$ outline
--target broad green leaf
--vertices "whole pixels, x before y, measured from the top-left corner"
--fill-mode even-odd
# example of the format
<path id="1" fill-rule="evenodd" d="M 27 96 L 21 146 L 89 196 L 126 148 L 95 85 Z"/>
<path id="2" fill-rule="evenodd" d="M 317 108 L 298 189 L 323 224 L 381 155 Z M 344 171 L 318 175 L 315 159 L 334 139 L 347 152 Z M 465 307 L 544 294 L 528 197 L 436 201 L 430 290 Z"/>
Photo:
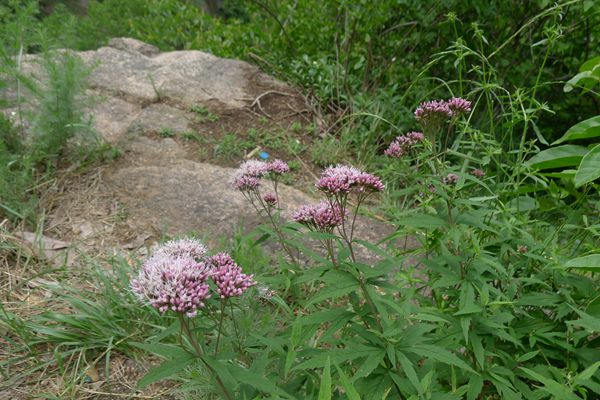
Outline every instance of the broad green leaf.
<path id="1" fill-rule="evenodd" d="M 563 89 L 565 93 L 572 91 L 575 86 L 582 86 L 587 89 L 591 88 L 596 83 L 600 83 L 600 56 L 591 59 L 582 64 L 579 70 L 579 73 L 566 82 Z M 586 10 L 594 4 L 594 1 L 584 1 L 584 10 Z"/>
<path id="2" fill-rule="evenodd" d="M 593 138 L 594 137 L 600 137 L 600 115 L 596 116 L 580 122 L 568 129 L 566 133 L 552 144 L 552 146 L 568 141 Z"/>
<path id="3" fill-rule="evenodd" d="M 557 168 L 571 166 L 578 166 L 584 156 L 588 153 L 588 149 L 584 146 L 572 145 L 561 145 L 563 146 L 554 147 L 540 152 L 527 161 L 526 164 L 536 169 L 543 170 L 541 169 Z"/>
<path id="4" fill-rule="evenodd" d="M 564 400 L 580 400 L 580 398 L 573 394 L 572 390 L 561 384 L 552 379 L 544 377 L 544 376 L 530 369 L 520 367 L 519 369 L 524 372 L 528 376 L 544 385 L 543 390 L 555 397 L 553 398 Z"/>
<path id="5" fill-rule="evenodd" d="M 324 367 L 319 389 L 318 400 L 331 400 L 332 394 L 332 390 L 331 385 L 332 387 L 331 373 L 330 369 L 331 361 L 329 356 L 326 361 L 325 367 Z"/>
<path id="6" fill-rule="evenodd" d="M 435 360 L 449 365 L 453 365 L 460 368 L 470 372 L 474 374 L 478 374 L 471 367 L 462 360 L 452 353 L 445 349 L 441 347 L 433 345 L 422 344 L 418 344 L 406 349 L 406 350 L 423 357 L 430 358 Z"/>
<path id="7" fill-rule="evenodd" d="M 507 208 L 511 209 L 515 209 L 521 212 L 531 211 L 535 210 L 539 208 L 539 202 L 535 199 L 531 197 L 527 196 L 519 196 L 514 198 L 507 204 Z"/>
<path id="8" fill-rule="evenodd" d="M 600 144 L 598 144 L 590 150 L 582 159 L 574 179 L 575 184 L 576 188 L 582 186 L 599 178 L 600 178 Z M 599 129 L 600 132 L 600 126 Z"/>
<path id="9" fill-rule="evenodd" d="M 335 366 L 339 374 L 340 382 L 341 384 L 344 389 L 349 400 L 360 400 L 360 396 L 348 377 L 343 371 L 343 370 L 336 365 Z"/>
<path id="10" fill-rule="evenodd" d="M 415 228 L 429 229 L 433 229 L 445 226 L 447 225 L 447 221 L 443 219 L 433 215 L 425 214 L 411 214 L 410 216 L 404 217 L 399 218 L 398 224 Z"/>
<path id="11" fill-rule="evenodd" d="M 138 383 L 138 388 L 143 388 L 162 379 L 171 377 L 193 363 L 196 357 L 188 353 L 185 357 L 180 357 L 168 360 L 164 362 L 158 367 L 151 369 L 147 374 L 142 377 Z"/>
<path id="12" fill-rule="evenodd" d="M 564 265 L 565 268 L 573 268 L 586 270 L 594 272 L 600 271 L 600 253 L 598 254 L 593 254 L 576 258 L 568 261 Z"/>

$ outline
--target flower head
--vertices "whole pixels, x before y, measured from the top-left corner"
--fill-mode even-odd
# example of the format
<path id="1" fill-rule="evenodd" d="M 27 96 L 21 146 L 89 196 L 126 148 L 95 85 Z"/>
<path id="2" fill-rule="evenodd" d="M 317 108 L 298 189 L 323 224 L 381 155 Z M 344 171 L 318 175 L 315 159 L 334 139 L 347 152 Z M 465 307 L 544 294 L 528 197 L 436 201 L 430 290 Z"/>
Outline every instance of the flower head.
<path id="1" fill-rule="evenodd" d="M 280 175 L 281 175 L 290 171 L 290 169 L 289 165 L 285 162 L 279 159 L 276 159 L 268 163 L 268 170 L 271 174 Z"/>
<path id="2" fill-rule="evenodd" d="M 209 274 L 205 264 L 197 261 L 188 256 L 175 256 L 164 253 L 157 253 L 143 264 L 136 278 L 131 280 L 131 289 L 138 298 L 164 313 L 169 310 L 192 317 L 196 315 L 198 309 L 204 307 L 204 301 L 210 297 L 209 288 L 207 281 Z"/>
<path id="3" fill-rule="evenodd" d="M 446 102 L 442 100 L 434 100 L 432 101 L 424 102 L 420 104 L 417 108 L 414 113 L 416 120 L 424 124 L 428 124 L 433 121 L 441 121 L 445 120 L 449 118 L 453 115 L 451 110 Z"/>
<path id="4" fill-rule="evenodd" d="M 345 216 L 338 205 L 333 205 L 326 201 L 323 201 L 319 203 L 311 205 L 303 205 L 292 216 L 293 220 L 317 231 L 330 232 L 336 227 L 341 225 Z"/>
<path id="5" fill-rule="evenodd" d="M 453 117 L 459 116 L 464 113 L 467 113 L 471 111 L 471 102 L 465 99 L 459 97 L 455 97 L 447 101 L 447 105 L 451 112 Z"/>
<path id="6" fill-rule="evenodd" d="M 361 192 L 369 192 L 382 191 L 385 187 L 379 178 L 353 167 L 344 165 L 338 165 L 336 166 L 328 167 L 322 174 L 315 186 L 320 190 L 330 195 L 344 194 L 348 194 L 352 189 L 356 188 Z"/>
<path id="7" fill-rule="evenodd" d="M 374 175 L 365 172 L 361 172 L 355 179 L 355 184 L 358 189 L 360 193 L 367 192 L 379 192 L 384 191 L 385 187 L 380 178 Z"/>
<path id="8" fill-rule="evenodd" d="M 256 190 L 260 185 L 260 179 L 255 177 L 243 175 L 238 177 L 234 178 L 233 183 L 234 188 L 238 190 L 243 192 Z"/>
<path id="9" fill-rule="evenodd" d="M 247 275 L 241 272 L 243 271 L 227 253 L 219 253 L 206 260 L 211 269 L 211 276 L 217 288 L 218 295 L 223 299 L 239 296 L 250 287 L 257 283 L 253 280 L 253 275 Z"/>
<path id="10" fill-rule="evenodd" d="M 525 245 L 519 245 L 517 249 L 517 250 L 520 254 L 524 254 L 528 252 L 528 247 Z"/>
<path id="11" fill-rule="evenodd" d="M 277 204 L 277 198 L 275 194 L 273 193 L 267 193 L 262 198 L 265 204 L 269 207 L 275 207 Z"/>
<path id="12" fill-rule="evenodd" d="M 409 152 L 416 145 L 424 140 L 424 134 L 421 132 L 410 132 L 405 135 L 396 137 L 389 147 L 385 150 L 384 154 L 388 156 L 397 158 L 401 157 Z"/>
<path id="13" fill-rule="evenodd" d="M 243 162 L 235 173 L 237 175 L 249 176 L 257 178 L 260 178 L 266 175 L 269 171 L 269 164 L 266 162 L 258 160 L 248 160 Z"/>
<path id="14" fill-rule="evenodd" d="M 257 160 L 247 160 L 241 164 L 239 168 L 233 173 L 231 180 L 232 185 L 238 190 L 243 191 L 249 191 L 257 189 L 260 185 L 260 179 L 269 172 L 269 166 L 266 162 Z"/>
<path id="15" fill-rule="evenodd" d="M 191 238 L 181 238 L 183 239 L 171 240 L 161 245 L 155 250 L 154 256 L 160 256 L 176 258 L 183 257 L 189 257 L 197 261 L 202 261 L 205 257 L 207 253 L 207 249 L 201 241 Z"/>

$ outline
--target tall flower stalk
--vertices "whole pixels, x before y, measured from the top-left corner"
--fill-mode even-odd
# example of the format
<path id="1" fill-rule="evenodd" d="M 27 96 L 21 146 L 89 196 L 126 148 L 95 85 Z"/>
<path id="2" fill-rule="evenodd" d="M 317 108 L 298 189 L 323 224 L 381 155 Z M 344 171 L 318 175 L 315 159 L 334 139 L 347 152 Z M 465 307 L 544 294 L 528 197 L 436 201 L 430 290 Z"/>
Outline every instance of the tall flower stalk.
<path id="1" fill-rule="evenodd" d="M 232 176 L 232 184 L 234 188 L 240 191 L 257 212 L 260 215 L 266 215 L 282 247 L 293 263 L 296 263 L 296 257 L 288 243 L 287 239 L 280 226 L 280 204 L 278 187 L 282 176 L 290 171 L 288 164 L 281 160 L 276 159 L 270 162 L 266 162 L 257 160 L 249 160 L 242 163 Z M 264 194 L 264 177 L 271 182 L 272 192 L 268 191 Z"/>
<path id="2" fill-rule="evenodd" d="M 356 258 L 353 246 L 354 231 L 356 220 L 360 207 L 371 194 L 384 190 L 384 185 L 378 177 L 350 166 L 342 165 L 338 165 L 327 168 L 322 174 L 320 178 L 315 184 L 316 188 L 324 194 L 331 207 L 339 209 L 341 217 L 341 222 L 337 228 L 339 234 L 348 247 L 352 261 L 356 263 Z M 352 214 L 350 214 L 348 209 L 349 203 L 349 198 L 351 194 L 355 195 L 356 205 Z M 347 220 L 349 215 L 352 215 L 351 220 Z"/>
<path id="3" fill-rule="evenodd" d="M 158 247 L 142 265 L 137 274 L 131 281 L 130 286 L 134 294 L 143 302 L 155 308 L 161 313 L 174 312 L 178 318 L 184 335 L 194 349 L 194 353 L 207 367 L 213 373 L 225 399 L 234 399 L 214 369 L 204 359 L 205 354 L 194 330 L 189 326 L 197 315 L 211 316 L 207 303 L 215 296 L 220 303 L 220 311 L 215 348 L 215 354 L 217 354 L 222 333 L 226 305 L 231 298 L 241 296 L 247 289 L 256 284 L 252 275 L 243 274 L 242 270 L 228 254 L 221 253 L 208 257 L 206 248 L 200 241 L 193 239 L 181 239 L 168 242 Z"/>

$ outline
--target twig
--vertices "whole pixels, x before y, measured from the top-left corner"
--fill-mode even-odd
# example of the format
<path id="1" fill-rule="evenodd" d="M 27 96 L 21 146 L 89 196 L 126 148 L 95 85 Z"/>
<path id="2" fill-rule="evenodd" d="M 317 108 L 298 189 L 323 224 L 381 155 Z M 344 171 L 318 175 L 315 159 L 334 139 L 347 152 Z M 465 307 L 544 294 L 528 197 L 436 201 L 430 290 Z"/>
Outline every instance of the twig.
<path id="1" fill-rule="evenodd" d="M 154 395 L 149 396 L 145 395 L 129 394 L 103 392 L 85 388 L 81 387 L 79 387 L 79 391 L 80 390 L 87 393 L 93 394 L 104 395 L 108 395 L 118 397 L 122 397 L 144 399 L 155 399 L 159 397 L 156 397 L 164 394 L 168 392 L 170 390 L 166 390 Z"/>
<path id="2" fill-rule="evenodd" d="M 283 96 L 293 96 L 293 94 L 278 91 L 274 90 L 269 90 L 263 93 L 262 93 L 256 97 L 249 107 L 251 109 L 255 106 L 257 106 L 260 111 L 266 116 L 271 119 L 273 118 L 262 108 L 262 106 L 260 99 L 270 94 L 277 94 Z"/>

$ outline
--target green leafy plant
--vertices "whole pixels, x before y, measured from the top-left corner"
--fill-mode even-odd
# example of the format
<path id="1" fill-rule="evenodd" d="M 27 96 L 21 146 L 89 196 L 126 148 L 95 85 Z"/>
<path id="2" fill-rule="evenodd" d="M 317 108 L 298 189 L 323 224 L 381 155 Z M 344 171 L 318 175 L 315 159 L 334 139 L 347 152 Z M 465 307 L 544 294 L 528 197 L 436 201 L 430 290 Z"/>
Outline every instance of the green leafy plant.
<path id="1" fill-rule="evenodd" d="M 600 178 L 600 143 L 592 143 L 588 147 L 571 144 L 556 145 L 566 142 L 590 140 L 600 137 L 600 115 L 580 122 L 568 129 L 566 133 L 552 144 L 554 147 L 541 151 L 528 160 L 528 164 L 533 168 L 540 170 L 556 169 L 566 167 L 573 167 L 558 173 L 551 173 L 547 176 L 560 176 L 572 180 L 576 189 Z M 569 92 L 576 84 L 591 92 L 593 87 L 598 84 L 600 73 L 600 57 L 597 57 L 583 64 L 578 74 L 565 84 L 565 91 Z"/>

